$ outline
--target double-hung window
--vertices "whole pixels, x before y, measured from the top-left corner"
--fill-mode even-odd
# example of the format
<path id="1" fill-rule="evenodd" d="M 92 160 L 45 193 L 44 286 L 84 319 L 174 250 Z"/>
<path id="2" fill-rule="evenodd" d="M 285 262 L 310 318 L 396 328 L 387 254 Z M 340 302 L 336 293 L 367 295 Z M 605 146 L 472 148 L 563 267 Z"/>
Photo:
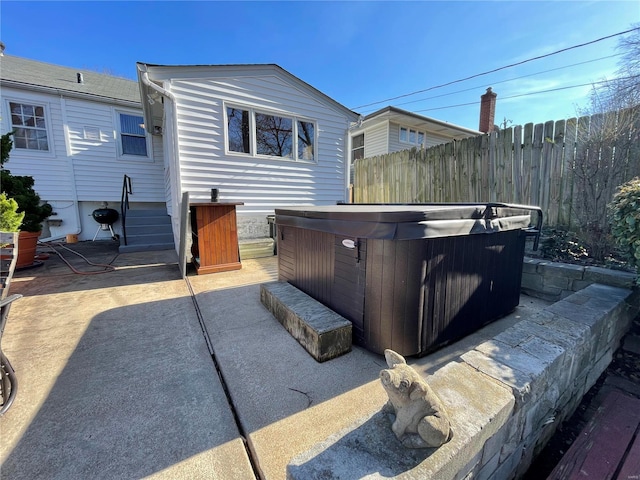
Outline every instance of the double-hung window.
<path id="1" fill-rule="evenodd" d="M 11 117 L 11 127 L 13 132 L 13 140 L 15 149 L 22 149 L 44 151 L 49 151 L 49 144 L 45 114 L 45 107 L 41 105 L 35 105 L 13 102 L 9 102 Z"/>
<path id="2" fill-rule="evenodd" d="M 284 158 L 299 161 L 315 162 L 315 123 L 305 120 L 299 119 L 293 116 L 280 115 L 227 106 L 227 151 L 252 155 Z"/>
<path id="3" fill-rule="evenodd" d="M 120 112 L 118 114 L 119 118 L 121 153 L 123 156 L 130 155 L 134 156 L 147 157 L 147 140 L 143 124 L 144 121 L 142 116 Z"/>

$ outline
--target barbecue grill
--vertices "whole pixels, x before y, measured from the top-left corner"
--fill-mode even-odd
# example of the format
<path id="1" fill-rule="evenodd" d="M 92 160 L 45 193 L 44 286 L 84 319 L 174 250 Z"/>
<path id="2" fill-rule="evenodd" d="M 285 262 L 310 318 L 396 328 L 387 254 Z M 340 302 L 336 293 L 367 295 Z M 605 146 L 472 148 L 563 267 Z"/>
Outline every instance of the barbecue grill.
<path id="1" fill-rule="evenodd" d="M 110 231 L 113 240 L 117 240 L 118 236 L 114 232 L 112 226 L 118 219 L 119 217 L 117 210 L 108 208 L 108 202 L 103 202 L 101 208 L 97 209 L 92 212 L 92 216 L 95 221 L 100 224 L 94 236 L 93 241 L 95 241 L 99 232 L 102 230 L 105 231 Z"/>

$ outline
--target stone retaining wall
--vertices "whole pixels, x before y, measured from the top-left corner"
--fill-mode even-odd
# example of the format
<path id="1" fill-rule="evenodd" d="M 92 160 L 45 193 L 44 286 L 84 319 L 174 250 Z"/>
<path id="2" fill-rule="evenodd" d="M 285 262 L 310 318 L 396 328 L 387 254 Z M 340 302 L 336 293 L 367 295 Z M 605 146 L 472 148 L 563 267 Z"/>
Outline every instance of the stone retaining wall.
<path id="1" fill-rule="evenodd" d="M 422 453 L 408 450 L 395 440 L 381 414 L 366 418 L 292 460 L 287 470 L 289 480 L 300 480 L 311 478 L 360 478 L 355 474 L 381 472 L 366 478 L 390 478 L 412 480 L 431 478 L 442 480 L 508 480 L 522 476 L 562 422 L 571 416 L 586 393 L 606 369 L 639 310 L 640 291 L 600 284 L 593 284 L 550 305 L 539 312 L 522 320 L 440 368 L 427 380 L 444 403 L 452 420 L 453 438 L 439 449 Z M 329 473 L 344 470 L 346 461 L 352 477 Z"/>
<path id="2" fill-rule="evenodd" d="M 534 297 L 552 301 L 560 300 L 594 283 L 614 286 L 624 288 L 632 288 L 636 279 L 637 275 L 627 272 L 600 267 L 576 265 L 549 261 L 535 258 L 525 257 L 524 261 L 521 288 L 523 293 Z"/>
<path id="3" fill-rule="evenodd" d="M 482 448 L 454 478 L 507 479 L 522 475 L 562 422 L 573 414 L 585 393 L 591 388 L 610 363 L 622 337 L 628 332 L 631 322 L 638 312 L 638 291 L 598 284 L 591 285 L 551 305 L 532 318 L 524 320 L 461 356 L 464 363 L 488 376 L 487 381 L 496 381 L 510 389 L 514 400 L 510 416 L 484 444 Z"/>

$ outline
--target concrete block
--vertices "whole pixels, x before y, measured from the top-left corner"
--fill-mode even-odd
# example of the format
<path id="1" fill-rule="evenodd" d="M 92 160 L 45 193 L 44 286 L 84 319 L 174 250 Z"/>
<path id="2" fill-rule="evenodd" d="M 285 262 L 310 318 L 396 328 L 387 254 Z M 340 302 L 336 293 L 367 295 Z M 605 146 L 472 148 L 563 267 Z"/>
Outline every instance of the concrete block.
<path id="1" fill-rule="evenodd" d="M 538 266 L 537 272 L 542 274 L 546 277 L 561 276 L 568 278 L 573 278 L 577 279 L 583 277 L 583 267 L 576 265 L 557 262 L 541 262 Z"/>
<path id="2" fill-rule="evenodd" d="M 492 457 L 485 463 L 482 466 L 471 478 L 474 480 L 488 480 L 494 478 L 493 475 L 499 464 L 499 459 L 500 455 L 497 454 Z"/>
<path id="3" fill-rule="evenodd" d="M 562 290 L 567 290 L 570 288 L 572 279 L 561 275 L 544 275 L 544 286 L 547 288 L 558 288 Z"/>
<path id="4" fill-rule="evenodd" d="M 523 272 L 521 279 L 521 288 L 524 289 L 538 290 L 542 290 L 543 286 L 543 277 L 535 273 L 531 273 Z"/>
<path id="5" fill-rule="evenodd" d="M 293 286 L 285 282 L 271 282 L 261 285 L 260 292 L 260 298 L 262 303 L 297 341 L 319 362 L 329 360 L 350 351 L 352 344 L 352 324 L 343 317 Z"/>
<path id="6" fill-rule="evenodd" d="M 525 257 L 523 261 L 523 273 L 536 273 L 538 265 L 543 262 L 542 260 L 534 258 L 529 257 Z"/>
<path id="7" fill-rule="evenodd" d="M 592 281 L 594 283 L 604 284 L 616 287 L 630 288 L 634 285 L 637 275 L 633 273 L 599 267 L 590 266 L 585 268 L 584 279 Z"/>
<path id="8" fill-rule="evenodd" d="M 582 279 L 584 275 L 584 267 L 578 265 L 562 263 L 554 263 L 550 264 L 546 264 L 542 269 L 542 271 L 546 277 L 563 277 L 569 279 Z"/>
<path id="9" fill-rule="evenodd" d="M 462 355 L 461 359 L 470 366 L 511 388 L 516 401 L 516 406 L 520 405 L 530 397 L 532 377 L 532 375 L 505 364 L 499 358 L 495 358 L 480 351 L 476 350 L 471 350 Z"/>

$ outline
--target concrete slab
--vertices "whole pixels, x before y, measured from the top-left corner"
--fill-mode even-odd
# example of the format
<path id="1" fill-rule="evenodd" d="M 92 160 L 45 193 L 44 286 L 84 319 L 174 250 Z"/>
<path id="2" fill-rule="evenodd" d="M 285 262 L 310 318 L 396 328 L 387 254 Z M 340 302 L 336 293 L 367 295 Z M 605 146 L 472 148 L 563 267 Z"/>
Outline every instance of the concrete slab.
<path id="1" fill-rule="evenodd" d="M 210 275 L 187 277 L 204 318 L 207 331 L 222 373 L 237 411 L 242 428 L 262 478 L 278 480 L 286 478 L 286 466 L 295 457 L 309 451 L 338 432 L 346 433 L 360 422 L 368 425 L 388 399 L 378 379 L 380 370 L 387 367 L 384 358 L 354 345 L 351 352 L 325 363 L 317 363 L 260 302 L 260 284 L 277 280 L 274 258 L 245 261 L 241 270 Z M 423 375 L 431 374 L 447 363 L 523 319 L 533 315 L 549 302 L 524 296 L 520 305 L 510 316 L 488 325 L 479 332 L 423 358 L 408 358 L 408 362 Z"/>
<path id="2" fill-rule="evenodd" d="M 53 254 L 40 268 L 16 272 L 12 292 L 25 295 L 13 308 L 3 338 L 3 349 L 17 371 L 19 386 L 16 402 L 1 420 L 0 477 L 4 479 L 169 478 L 255 478 L 251 466 L 205 342 L 190 293 L 180 276 L 175 256 L 165 252 L 127 254 L 119 255 L 107 245 L 105 251 L 95 254 L 93 245 L 68 245 L 89 255 L 94 263 L 111 263 L 117 268 L 109 273 L 87 274 L 102 269 L 82 262 L 76 264 L 85 274 L 76 274 Z"/>
<path id="3" fill-rule="evenodd" d="M 17 369 L 20 385 L 17 401 L 2 420 L 1 479 L 61 478 L 256 478 L 242 441 L 244 435 L 261 478 L 268 480 L 283 480 L 290 460 L 360 421 L 374 418 L 388 399 L 377 377 L 385 364 L 384 358 L 354 346 L 351 352 L 325 363 L 317 363 L 260 302 L 260 284 L 277 280 L 277 258 L 243 260 L 242 270 L 189 277 L 182 281 L 172 252 L 138 252 L 118 255 L 117 244 L 105 242 L 81 246 L 94 263 L 113 264 L 117 270 L 104 274 L 77 274 L 53 255 L 39 268 L 17 273 L 13 292 L 25 295 L 14 307 L 3 339 L 3 349 Z M 522 296 L 521 306 L 511 315 L 458 342 L 420 359 L 407 359 L 420 374 L 429 375 L 509 327 L 534 315 L 549 302 Z M 80 258 L 73 267 L 84 273 L 111 268 L 88 265 Z M 231 411 L 220 378 L 224 381 L 235 411 Z M 213 350 L 218 369 L 210 358 Z"/>

